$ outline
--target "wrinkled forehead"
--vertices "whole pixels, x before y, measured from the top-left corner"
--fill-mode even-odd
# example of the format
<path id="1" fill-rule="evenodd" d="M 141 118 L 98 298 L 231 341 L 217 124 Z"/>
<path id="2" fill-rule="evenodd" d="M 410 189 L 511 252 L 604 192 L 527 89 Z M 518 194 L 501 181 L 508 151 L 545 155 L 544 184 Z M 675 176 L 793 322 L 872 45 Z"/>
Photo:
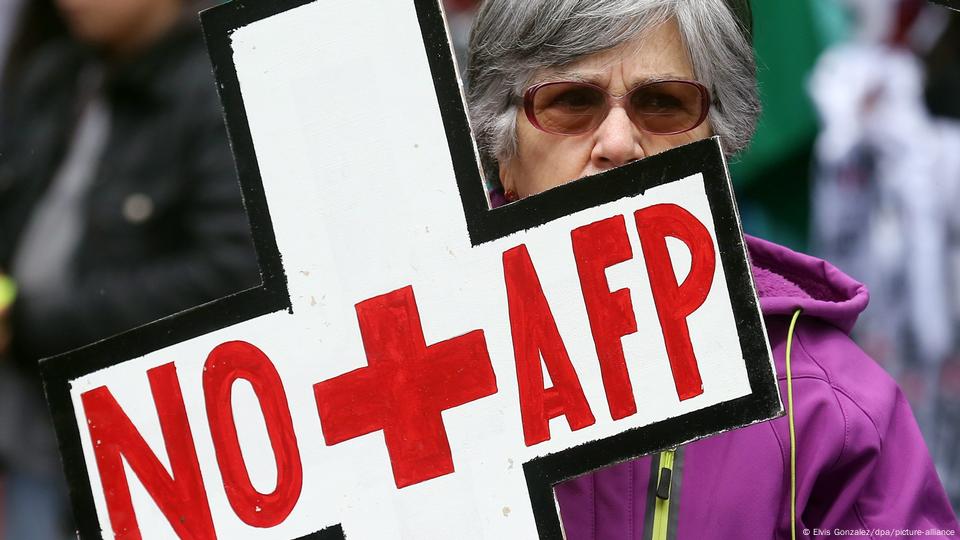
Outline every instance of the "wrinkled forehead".
<path id="1" fill-rule="evenodd" d="M 587 82 L 606 87 L 622 87 L 630 88 L 647 82 L 670 79 L 696 79 L 695 71 L 688 51 L 675 20 L 672 18 L 645 29 L 633 38 L 612 48 L 582 56 L 564 64 L 536 69 L 529 84 L 552 81 L 570 81 Z"/>

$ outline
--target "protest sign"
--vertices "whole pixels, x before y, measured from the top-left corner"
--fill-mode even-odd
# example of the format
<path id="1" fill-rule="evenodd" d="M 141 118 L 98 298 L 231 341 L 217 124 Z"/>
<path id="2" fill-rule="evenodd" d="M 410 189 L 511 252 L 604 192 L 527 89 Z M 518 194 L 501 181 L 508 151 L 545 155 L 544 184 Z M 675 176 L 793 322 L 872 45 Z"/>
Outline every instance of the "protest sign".
<path id="1" fill-rule="evenodd" d="M 717 139 L 705 140 L 496 209 L 490 210 L 438 0 L 332 2 L 295 0 L 230 2 L 205 13 L 203 19 L 263 274 L 263 285 L 43 363 L 42 368 L 82 538 L 421 539 L 562 538 L 552 485 L 597 468 L 781 414 L 780 400 L 724 159 Z"/>

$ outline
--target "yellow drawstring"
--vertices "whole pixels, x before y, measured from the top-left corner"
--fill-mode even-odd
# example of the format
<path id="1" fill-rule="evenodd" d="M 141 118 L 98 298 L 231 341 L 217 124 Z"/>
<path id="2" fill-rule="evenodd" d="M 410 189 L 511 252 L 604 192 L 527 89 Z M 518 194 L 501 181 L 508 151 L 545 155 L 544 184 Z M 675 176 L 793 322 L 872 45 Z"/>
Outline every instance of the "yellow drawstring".
<path id="1" fill-rule="evenodd" d="M 788 417 L 790 440 L 790 471 L 791 519 L 791 539 L 796 540 L 796 533 L 797 529 L 796 520 L 796 438 L 794 416 L 793 394 L 791 364 L 791 354 L 792 342 L 796 323 L 801 313 L 801 309 L 797 309 L 794 313 L 788 331 L 786 350 L 787 394 L 788 398 Z"/>
<path id="2" fill-rule="evenodd" d="M 676 449 L 671 449 L 660 453 L 660 461 L 657 474 L 657 482 L 655 498 L 652 532 L 651 536 L 652 540 L 666 540 L 668 536 L 668 532 L 670 505 L 672 496 L 672 492 L 674 462 Z M 664 493 L 660 493 L 661 484 L 666 482 Z M 668 469 L 669 476 L 664 477 L 664 469 Z"/>

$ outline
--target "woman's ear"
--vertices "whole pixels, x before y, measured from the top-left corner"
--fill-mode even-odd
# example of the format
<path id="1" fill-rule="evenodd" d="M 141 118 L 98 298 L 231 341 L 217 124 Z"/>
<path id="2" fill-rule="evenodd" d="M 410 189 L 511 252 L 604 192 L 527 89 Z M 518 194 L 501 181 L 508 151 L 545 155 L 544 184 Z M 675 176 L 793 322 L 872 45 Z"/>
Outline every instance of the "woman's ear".
<path id="1" fill-rule="evenodd" d="M 512 159 L 505 162 L 501 162 L 498 168 L 500 184 L 505 193 L 510 192 L 516 192 L 515 180 L 511 165 L 512 163 Z"/>

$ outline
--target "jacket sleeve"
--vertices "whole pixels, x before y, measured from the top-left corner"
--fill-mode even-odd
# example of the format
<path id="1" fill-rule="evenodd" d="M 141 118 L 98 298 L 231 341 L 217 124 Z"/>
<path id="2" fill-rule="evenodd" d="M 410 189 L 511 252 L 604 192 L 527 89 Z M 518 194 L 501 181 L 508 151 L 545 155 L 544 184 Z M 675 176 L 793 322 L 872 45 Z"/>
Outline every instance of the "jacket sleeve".
<path id="1" fill-rule="evenodd" d="M 807 380 L 795 381 L 794 390 L 798 440 L 798 493 L 798 528 L 830 530 L 832 536 L 866 535 L 875 538 L 894 536 L 905 529 L 920 530 L 924 538 L 938 538 L 938 534 L 928 534 L 928 530 L 958 530 L 957 520 L 937 474 L 925 443 L 906 399 L 892 378 L 840 331 L 828 327 L 812 330 L 802 326 L 796 337 L 795 350 L 808 357 L 820 374 Z"/>
<path id="2" fill-rule="evenodd" d="M 13 317 L 16 357 L 32 366 L 41 358 L 66 351 L 218 298 L 260 284 L 259 271 L 251 239 L 249 224 L 242 205 L 237 179 L 218 100 L 211 80 L 208 87 L 190 99 L 193 114 L 189 114 L 184 131 L 185 164 L 180 182 L 182 241 L 178 241 L 178 248 L 164 255 L 119 268 L 102 267 L 77 278 L 69 298 L 45 305 L 18 302 L 14 307 Z"/>

